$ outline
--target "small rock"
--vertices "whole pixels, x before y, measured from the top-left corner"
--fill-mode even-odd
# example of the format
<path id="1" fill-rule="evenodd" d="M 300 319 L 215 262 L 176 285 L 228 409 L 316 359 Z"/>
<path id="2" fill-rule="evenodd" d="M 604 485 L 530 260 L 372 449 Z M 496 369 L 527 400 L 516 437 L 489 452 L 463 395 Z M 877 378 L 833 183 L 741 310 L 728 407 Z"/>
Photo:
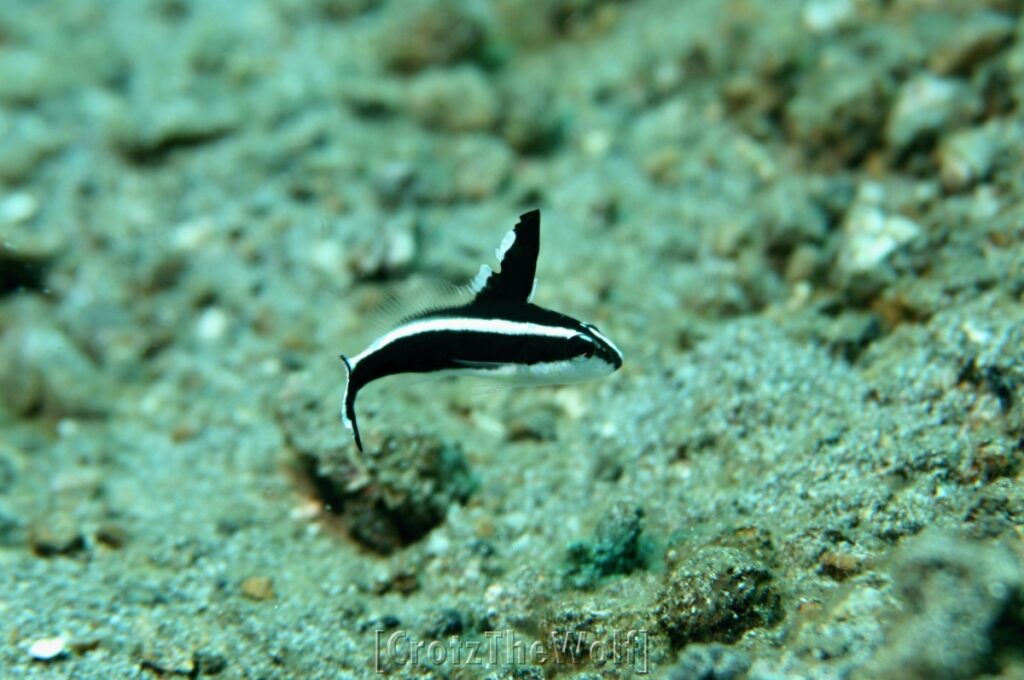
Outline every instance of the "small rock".
<path id="1" fill-rule="evenodd" d="M 666 675 L 667 680 L 736 680 L 744 676 L 751 666 L 751 659 L 747 653 L 721 644 L 695 644 L 687 646 L 676 664 L 669 669 Z"/>
<path id="2" fill-rule="evenodd" d="M 843 238 L 838 258 L 840 268 L 849 273 L 860 273 L 872 270 L 879 266 L 896 250 L 921 235 L 922 229 L 914 222 L 905 216 L 888 214 L 872 200 L 870 191 L 865 190 L 848 212 L 843 228 Z"/>
<path id="3" fill-rule="evenodd" d="M 8 492 L 15 483 L 18 477 L 19 465 L 16 461 L 15 455 L 16 449 L 0 445 L 0 495 Z"/>
<path id="4" fill-rule="evenodd" d="M 30 528 L 29 540 L 34 552 L 41 557 L 51 557 L 61 555 L 71 555 L 85 549 L 85 540 L 77 522 L 70 514 L 63 512 L 55 512 L 34 522 Z"/>
<path id="5" fill-rule="evenodd" d="M 539 87 L 535 81 L 523 82 L 518 81 L 506 86 L 502 96 L 503 121 L 501 127 L 501 133 L 505 140 L 515 151 L 525 154 L 543 154 L 551 152 L 557 147 L 563 136 L 563 114 L 556 95 Z"/>
<path id="6" fill-rule="evenodd" d="M 804 6 L 803 15 L 803 21 L 808 30 L 814 33 L 830 33 L 847 24 L 856 17 L 854 2 L 850 0 L 812 0 Z"/>
<path id="7" fill-rule="evenodd" d="M 394 570 L 378 576 L 373 583 L 372 592 L 378 596 L 390 593 L 397 593 L 403 595 L 410 595 L 420 589 L 419 577 L 415 571 L 400 566 Z"/>
<path id="8" fill-rule="evenodd" d="M 499 107 L 497 97 L 485 76 L 478 68 L 466 66 L 444 71 L 430 71 L 417 78 L 413 83 L 409 92 L 409 109 L 414 118 L 427 127 L 453 132 L 486 131 L 495 127 Z"/>
<path id="9" fill-rule="evenodd" d="M 987 179 L 991 172 L 993 163 L 1000 148 L 997 142 L 998 129 L 990 126 L 983 126 L 958 132 L 944 139 L 938 151 L 940 174 L 944 186 L 949 190 L 956 191 L 966 189 L 978 182 Z"/>
<path id="10" fill-rule="evenodd" d="M 895 565 L 896 589 L 903 603 L 890 622 L 889 644 L 879 653 L 865 677 L 936 678 L 969 678 L 996 671 L 992 664 L 1003 655 L 1019 649 L 1019 632 L 1024 624 L 1024 581 L 1021 561 L 1013 551 L 1002 546 L 969 541 L 935 529 L 905 542 L 899 553 Z"/>
<path id="11" fill-rule="evenodd" d="M 825 330 L 825 341 L 831 349 L 846 360 L 852 362 L 859 356 L 868 345 L 881 337 L 884 333 L 882 322 L 878 315 L 868 312 L 860 312 L 852 311 L 841 314 L 831 322 Z"/>
<path id="12" fill-rule="evenodd" d="M 792 283 L 814 281 L 822 277 L 829 263 L 830 259 L 823 248 L 809 244 L 802 244 L 795 247 L 786 261 L 785 272 L 785 279 Z"/>
<path id="13" fill-rule="evenodd" d="M 862 559 L 853 553 L 848 552 L 827 550 L 819 558 L 819 563 L 821 571 L 832 578 L 838 581 L 842 581 L 860 572 L 862 568 Z"/>
<path id="14" fill-rule="evenodd" d="M 841 166 L 856 163 L 878 148 L 883 136 L 885 118 L 892 96 L 892 86 L 889 78 L 877 64 L 866 64 L 862 56 L 840 53 L 838 58 L 822 59 L 815 69 L 800 79 L 797 91 L 785 101 L 785 123 L 793 138 L 830 166 Z"/>
<path id="15" fill-rule="evenodd" d="M 262 576 L 250 576 L 243 580 L 240 587 L 242 594 L 249 599 L 257 601 L 264 601 L 274 599 L 276 595 L 271 577 Z"/>
<path id="16" fill-rule="evenodd" d="M 528 407 L 510 414 L 506 428 L 506 440 L 511 441 L 553 441 L 557 439 L 557 430 L 558 422 L 562 414 L 559 409 L 549 404 L 532 404 Z"/>
<path id="17" fill-rule="evenodd" d="M 0 223 L 15 226 L 28 221 L 34 217 L 38 211 L 39 207 L 38 201 L 33 195 L 21 192 L 8 195 L 0 200 Z"/>
<path id="18" fill-rule="evenodd" d="M 993 55 L 1012 40 L 1015 28 L 1015 21 L 1008 16 L 987 10 L 982 10 L 972 14 L 959 24 L 956 30 L 943 41 L 930 60 L 930 69 L 941 75 L 969 74 L 977 64 Z"/>
<path id="19" fill-rule="evenodd" d="M 145 650 L 142 655 L 141 668 L 154 671 L 161 676 L 168 675 L 195 677 L 197 669 L 197 664 L 194 655 L 182 647 L 166 643 L 162 643 L 156 647 Z"/>
<path id="20" fill-rule="evenodd" d="M 337 240 L 330 238 L 316 240 L 310 245 L 308 255 L 309 263 L 317 270 L 334 281 L 338 283 L 339 287 L 345 288 L 344 281 L 339 282 L 340 274 L 344 272 L 345 256 L 345 249 Z"/>
<path id="21" fill-rule="evenodd" d="M 769 569 L 742 551 L 732 548 L 708 547 L 702 549 L 673 570 L 655 608 L 655 616 L 675 647 L 679 647 L 691 642 L 731 642 L 737 639 L 748 629 L 775 624 L 780 617 L 780 599 L 773 586 L 773 575 Z"/>
<path id="22" fill-rule="evenodd" d="M 809 243 L 822 243 L 828 231 L 826 214 L 813 198 L 811 194 L 796 183 L 780 181 L 758 199 L 758 211 L 762 216 L 762 228 L 768 241 L 766 249 L 770 252 L 790 253 L 798 246 Z"/>
<path id="23" fill-rule="evenodd" d="M 213 343 L 218 341 L 223 338 L 229 327 L 230 323 L 230 319 L 227 313 L 222 309 L 218 307 L 208 307 L 202 311 L 197 320 L 195 328 L 196 337 L 202 342 Z"/>
<path id="24" fill-rule="evenodd" d="M 66 135 L 55 131 L 53 125 L 39 116 L 21 116 L 10 123 L 0 116 L 0 179 L 15 183 L 25 180 L 47 157 L 59 149 L 65 142 Z"/>
<path id="25" fill-rule="evenodd" d="M 411 212 L 402 212 L 388 219 L 381 227 L 379 231 L 366 234 L 366 239 L 353 248 L 349 262 L 349 266 L 356 278 L 364 280 L 379 280 L 396 278 L 410 269 L 418 254 L 418 238 L 419 228 L 417 220 Z"/>
<path id="26" fill-rule="evenodd" d="M 947 128 L 963 123 L 976 113 L 979 107 L 978 99 L 965 81 L 931 75 L 921 75 L 905 83 L 899 92 L 890 114 L 886 129 L 886 141 L 894 152 L 901 153 L 914 144 L 937 135 Z"/>
<path id="27" fill-rule="evenodd" d="M 416 72 L 431 66 L 449 65 L 471 58 L 480 53 L 485 43 L 486 33 L 484 26 L 469 10 L 466 4 L 458 0 L 421 0 L 404 4 L 387 27 L 381 42 L 381 56 L 386 65 L 391 69 L 402 72 Z"/>
<path id="28" fill-rule="evenodd" d="M 452 608 L 442 608 L 432 613 L 424 630 L 425 639 L 438 640 L 442 640 L 448 638 L 449 636 L 461 634 L 465 628 L 465 618 L 459 610 Z"/>
<path id="29" fill-rule="evenodd" d="M 0 504 L 0 547 L 5 548 L 9 548 L 24 545 L 26 538 L 26 524 L 23 519 L 9 508 L 4 505 Z"/>
<path id="30" fill-rule="evenodd" d="M 382 205 L 387 208 L 392 209 L 406 201 L 412 196 L 412 192 L 417 176 L 416 165 L 405 161 L 393 161 L 385 164 L 374 173 L 373 186 Z"/>
<path id="31" fill-rule="evenodd" d="M 125 103 L 123 108 L 115 109 L 107 123 L 107 133 L 110 143 L 129 159 L 141 163 L 159 162 L 175 149 L 195 146 L 216 140 L 234 131 L 241 122 L 241 116 L 228 100 L 212 102 L 180 95 L 176 97 L 150 101 Z"/>
<path id="32" fill-rule="evenodd" d="M 122 526 L 108 523 L 100 526 L 96 533 L 96 540 L 108 547 L 112 549 L 120 549 L 124 547 L 127 542 L 129 537 L 128 533 Z"/>
<path id="33" fill-rule="evenodd" d="M 200 650 L 195 653 L 194 659 L 197 675 L 216 675 L 222 672 L 228 665 L 227 659 L 224 655 L 214 652 Z"/>
<path id="34" fill-rule="evenodd" d="M 0 101 L 12 104 L 25 104 L 35 101 L 53 89 L 54 85 L 59 79 L 59 69 L 52 58 L 47 58 L 46 50 L 17 48 L 17 43 L 13 43 L 0 53 Z"/>
<path id="35" fill-rule="evenodd" d="M 31 642 L 27 649 L 28 653 L 34 660 L 41 661 L 50 661 L 58 659 L 68 654 L 68 644 L 66 639 L 62 637 L 54 637 L 39 639 Z"/>
<path id="36" fill-rule="evenodd" d="M 70 341 L 61 331 L 45 322 L 45 313 L 34 304 L 20 308 L 22 319 L 0 335 L 0 396 L 15 415 L 24 416 L 69 417 L 94 417 L 105 413 L 109 399 L 109 383 L 90 358 Z"/>
<path id="37" fill-rule="evenodd" d="M 351 464 L 335 459 L 332 448 L 325 450 L 323 467 L 311 456 L 302 462 L 327 507 L 346 518 L 350 533 L 355 540 L 377 553 L 388 554 L 423 537 L 442 522 L 453 504 L 464 503 L 476 488 L 477 482 L 460 447 L 431 436 L 401 432 L 387 437 L 379 448 L 369 443 L 363 461 L 366 466 L 364 471 L 353 470 Z"/>
<path id="38" fill-rule="evenodd" d="M 452 178 L 454 197 L 471 201 L 488 199 L 498 192 L 512 173 L 513 158 L 510 150 L 501 140 L 488 136 L 474 136 L 462 137 L 455 142 L 452 156 L 453 174 Z"/>

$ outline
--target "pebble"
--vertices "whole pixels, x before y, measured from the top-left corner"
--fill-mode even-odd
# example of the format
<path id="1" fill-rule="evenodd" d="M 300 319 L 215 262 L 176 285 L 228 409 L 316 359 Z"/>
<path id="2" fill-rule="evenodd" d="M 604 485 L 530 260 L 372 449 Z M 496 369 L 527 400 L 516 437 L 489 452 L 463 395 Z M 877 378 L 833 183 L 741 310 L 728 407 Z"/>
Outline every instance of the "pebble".
<path id="1" fill-rule="evenodd" d="M 171 229 L 171 244 L 174 250 L 179 252 L 190 253 L 198 251 L 208 247 L 216 234 L 217 226 L 213 218 L 208 216 L 200 216 L 179 224 Z"/>
<path id="2" fill-rule="evenodd" d="M 347 258 L 348 266 L 355 278 L 363 280 L 372 279 L 388 279 L 397 277 L 409 269 L 417 258 L 418 252 L 418 223 L 416 217 L 410 212 L 400 212 L 390 218 L 374 232 L 366 232 L 366 237 L 349 249 Z"/>
<path id="3" fill-rule="evenodd" d="M 330 473 L 313 472 L 312 479 L 335 504 L 334 511 L 343 513 L 353 539 L 379 554 L 388 554 L 427 535 L 446 518 L 450 509 L 465 502 L 476 488 L 477 482 L 461 449 L 435 436 L 408 431 L 387 436 L 379 446 L 368 440 L 365 479 L 371 483 L 358 487 L 353 486 L 353 471 L 339 468 L 336 462 L 331 462 Z M 333 444 L 320 455 L 327 456 L 337 455 Z M 299 426 L 303 421 L 293 418 L 294 426 Z"/>
<path id="4" fill-rule="evenodd" d="M 0 180 L 5 180 L 13 183 L 25 180 L 47 157 L 58 149 L 66 140 L 66 135 L 61 131 L 56 131 L 51 123 L 47 123 L 40 117 L 23 116 L 15 119 L 13 123 L 6 124 L 0 119 Z"/>
<path id="5" fill-rule="evenodd" d="M 33 195 L 23 192 L 17 192 L 9 195 L 0 200 L 0 223 L 11 225 L 20 225 L 30 220 L 37 214 L 39 207 L 38 201 Z"/>
<path id="6" fill-rule="evenodd" d="M 924 75 L 912 79 L 903 85 L 898 94 L 886 127 L 886 139 L 890 147 L 898 153 L 928 135 L 935 134 L 947 128 L 970 118 L 978 109 L 979 103 L 965 81 L 953 78 Z"/>
<path id="7" fill-rule="evenodd" d="M 129 537 L 128 533 L 122 526 L 115 524 L 107 523 L 100 526 L 96 533 L 96 540 L 111 549 L 122 549 L 128 541 Z"/>
<path id="8" fill-rule="evenodd" d="M 855 8 L 852 0 L 813 0 L 805 5 L 802 18 L 805 26 L 811 33 L 829 33 L 850 23 L 855 16 Z"/>
<path id="9" fill-rule="evenodd" d="M 752 664 L 750 656 L 742 650 L 719 644 L 694 644 L 688 646 L 681 655 L 677 663 L 669 669 L 666 675 L 667 680 L 736 680 L 745 677 Z"/>
<path id="10" fill-rule="evenodd" d="M 798 86 L 792 96 L 787 97 L 785 108 L 786 127 L 795 139 L 815 155 L 827 160 L 829 164 L 840 165 L 857 162 L 877 148 L 879 134 L 884 126 L 886 113 L 889 108 L 891 84 L 884 71 L 857 58 L 840 53 L 838 58 L 820 59 L 813 69 L 797 81 Z"/>
<path id="11" fill-rule="evenodd" d="M 50 59 L 45 58 L 43 50 L 17 49 L 17 42 L 13 42 L 0 53 L 0 101 L 13 104 L 23 104 L 34 101 L 51 88 L 58 70 Z"/>
<path id="12" fill-rule="evenodd" d="M 202 311 L 196 324 L 196 334 L 199 339 L 205 342 L 215 342 L 223 337 L 229 327 L 230 321 L 228 314 L 222 309 L 215 307 L 210 307 Z"/>
<path id="13" fill-rule="evenodd" d="M 409 73 L 420 71 L 428 67 L 449 65 L 468 59 L 480 51 L 486 38 L 485 27 L 467 7 L 465 3 L 454 0 L 427 0 L 416 4 L 410 3 L 395 14 L 380 42 L 382 59 L 388 67 L 396 71 Z"/>
<path id="14" fill-rule="evenodd" d="M 500 140 L 493 137 L 480 135 L 461 138 L 455 142 L 452 155 L 454 158 L 452 183 L 455 197 L 471 201 L 487 199 L 499 191 L 512 173 L 513 157 L 511 150 Z"/>
<path id="15" fill-rule="evenodd" d="M 374 172 L 373 184 L 376 195 L 384 207 L 392 209 L 398 206 L 409 198 L 417 178 L 417 170 L 414 164 L 406 161 L 396 160 L 385 163 Z"/>
<path id="16" fill-rule="evenodd" d="M 970 15 L 965 21 L 961 22 L 957 29 L 943 41 L 941 45 L 932 56 L 929 65 L 932 70 L 941 75 L 956 74 L 965 74 L 971 72 L 977 64 L 993 55 L 1012 40 L 1016 23 L 1008 16 L 988 10 L 981 10 Z"/>
<path id="17" fill-rule="evenodd" d="M 33 523 L 30 529 L 29 540 L 34 553 L 43 557 L 51 557 L 61 555 L 70 555 L 85 549 L 85 543 L 84 538 L 77 523 L 71 515 L 63 512 L 56 512 L 45 516 Z"/>
<path id="18" fill-rule="evenodd" d="M 41 638 L 30 643 L 27 650 L 29 655 L 34 659 L 38 661 L 50 661 L 55 660 L 64 656 L 68 653 L 68 644 L 66 639 L 62 637 Z"/>
<path id="19" fill-rule="evenodd" d="M 336 240 L 324 239 L 313 242 L 309 250 L 309 261 L 312 267 L 327 276 L 337 276 L 338 272 L 344 271 L 344 249 Z"/>
<path id="20" fill-rule="evenodd" d="M 489 130 L 495 126 L 499 109 L 498 99 L 489 82 L 478 68 L 467 66 L 443 71 L 428 71 L 414 81 L 410 89 L 408 102 L 411 115 L 426 127 L 455 132 L 480 131 Z"/>
<path id="21" fill-rule="evenodd" d="M 734 548 L 708 547 L 696 552 L 670 572 L 667 585 L 660 597 L 655 612 L 660 625 L 669 636 L 674 646 L 681 646 L 691 642 L 732 642 L 748 629 L 771 624 L 778 620 L 780 609 L 780 596 L 775 590 L 772 571 L 744 552 Z"/>
<path id="22" fill-rule="evenodd" d="M 106 410 L 109 393 L 107 380 L 88 357 L 60 331 L 47 325 L 34 309 L 24 317 L 24 323 L 15 325 L 0 337 L 0 397 L 16 415 L 40 414 L 50 416 L 89 416 L 102 415 Z"/>
<path id="23" fill-rule="evenodd" d="M 915 222 L 901 215 L 888 213 L 872 202 L 869 196 L 870 191 L 862 191 L 862 195 L 855 203 L 848 214 L 843 226 L 843 238 L 838 257 L 840 267 L 845 271 L 851 273 L 865 272 L 876 268 L 895 251 L 921 234 L 922 230 Z"/>
<path id="24" fill-rule="evenodd" d="M 825 342 L 830 349 L 848 361 L 854 361 L 867 346 L 882 336 L 884 332 L 882 321 L 877 315 L 869 312 L 848 311 L 840 314 L 827 325 L 823 334 Z"/>
<path id="25" fill-rule="evenodd" d="M 21 546 L 25 543 L 25 523 L 23 519 L 11 509 L 4 504 L 0 504 L 0 548 L 9 548 Z"/>
<path id="26" fill-rule="evenodd" d="M 107 123 L 108 141 L 128 158 L 140 162 L 150 162 L 159 160 L 168 152 L 177 147 L 191 146 L 211 141 L 235 131 L 242 122 L 242 117 L 228 101 L 218 102 L 203 101 L 187 96 L 179 96 L 159 101 L 125 102 L 122 108 L 113 108 Z"/>
<path id="27" fill-rule="evenodd" d="M 0 494 L 8 492 L 14 485 L 18 478 L 20 465 L 19 457 L 16 458 L 17 449 L 4 445 L 0 445 Z"/>
<path id="28" fill-rule="evenodd" d="M 240 587 L 242 594 L 249 599 L 256 601 L 264 601 L 274 599 L 276 595 L 271 577 L 263 576 L 250 576 L 243 580 Z"/>
<path id="29" fill-rule="evenodd" d="M 962 131 L 950 136 L 944 140 L 939 149 L 938 154 L 941 181 L 946 189 L 953 191 L 966 189 L 988 177 L 999 148 L 995 138 L 996 132 L 992 127 L 987 126 Z"/>
<path id="30" fill-rule="evenodd" d="M 166 675 L 196 677 L 197 666 L 195 655 L 185 648 L 168 644 L 160 644 L 160 646 L 145 651 L 142 655 L 140 666 L 145 670 L 155 671 L 159 678 Z"/>
<path id="31" fill-rule="evenodd" d="M 564 113 L 555 96 L 538 88 L 534 81 L 516 82 L 505 86 L 502 97 L 502 116 L 501 133 L 506 142 L 519 153 L 528 154 L 543 154 L 551 152 L 559 145 L 563 137 Z M 604 144 L 604 151 L 611 145 L 610 137 Z"/>
<path id="32" fill-rule="evenodd" d="M 990 668 L 994 654 L 1001 648 L 1007 652 L 1020 646 L 1011 641 L 1019 638 L 1019 613 L 1024 580 L 1020 557 L 1006 545 L 970 541 L 959 535 L 939 529 L 930 529 L 903 543 L 896 554 L 894 568 L 894 592 L 902 602 L 896 615 L 900 621 L 875 659 L 876 664 L 864 677 L 937 678 L 964 678 L 980 676 Z"/>

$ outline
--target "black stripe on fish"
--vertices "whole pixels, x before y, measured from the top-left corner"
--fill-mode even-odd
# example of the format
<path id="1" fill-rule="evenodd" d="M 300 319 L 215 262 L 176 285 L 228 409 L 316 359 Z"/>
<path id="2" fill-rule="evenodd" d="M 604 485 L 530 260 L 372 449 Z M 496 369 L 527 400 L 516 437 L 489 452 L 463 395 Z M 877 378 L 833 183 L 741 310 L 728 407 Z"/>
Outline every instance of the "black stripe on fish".
<path id="1" fill-rule="evenodd" d="M 540 212 L 536 210 L 523 214 L 518 224 L 503 240 L 496 253 L 501 263 L 498 273 L 483 265 L 474 283 L 475 298 L 467 304 L 429 311 L 408 318 L 373 342 L 366 350 L 352 358 L 341 356 L 348 373 L 342 412 L 343 422 L 352 432 L 358 448 L 363 450 L 354 408 L 357 392 L 370 382 L 387 376 L 406 373 L 474 374 L 522 383 L 566 383 L 599 377 L 617 370 L 623 361 L 620 350 L 594 326 L 529 302 L 535 286 L 536 259 L 539 253 Z"/>

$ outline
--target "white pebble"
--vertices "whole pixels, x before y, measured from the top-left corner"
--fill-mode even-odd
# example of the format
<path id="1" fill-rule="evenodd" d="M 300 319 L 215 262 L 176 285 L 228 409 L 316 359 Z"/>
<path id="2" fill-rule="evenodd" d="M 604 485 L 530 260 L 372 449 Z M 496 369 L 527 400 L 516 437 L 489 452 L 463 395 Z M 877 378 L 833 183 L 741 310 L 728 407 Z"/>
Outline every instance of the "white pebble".
<path id="1" fill-rule="evenodd" d="M 196 325 L 196 333 L 199 338 L 204 341 L 215 341 L 220 339 L 225 333 L 229 324 L 228 314 L 221 309 L 214 307 L 210 307 L 203 311 Z"/>
<path id="2" fill-rule="evenodd" d="M 172 232 L 172 246 L 180 252 L 192 252 L 200 250 L 210 242 L 216 231 L 216 226 L 212 218 L 203 216 L 183 223 L 174 228 Z"/>
<path id="3" fill-rule="evenodd" d="M 67 642 L 65 638 L 61 637 L 54 637 L 52 638 L 45 638 L 33 641 L 29 646 L 27 651 L 33 659 L 41 661 L 47 661 L 56 659 L 67 653 Z"/>
<path id="4" fill-rule="evenodd" d="M 336 276 L 344 270 L 344 253 L 338 242 L 333 240 L 322 240 L 313 244 L 309 253 L 309 258 L 313 267 L 322 272 L 329 275 Z"/>
<path id="5" fill-rule="evenodd" d="M 808 30 L 815 33 L 825 33 L 830 32 L 842 26 L 851 20 L 854 15 L 854 7 L 851 0 L 813 0 L 805 6 L 803 14 L 803 21 Z"/>
<path id="6" fill-rule="evenodd" d="M 22 192 L 12 194 L 0 200 L 0 222 L 12 225 L 20 224 L 29 220 L 37 214 L 39 206 L 38 200 L 30 194 Z"/>
<path id="7" fill-rule="evenodd" d="M 844 240 L 840 256 L 841 265 L 847 272 L 862 272 L 871 270 L 880 264 L 893 252 L 919 235 L 922 230 L 915 222 L 901 215 L 890 215 L 877 206 L 862 205 L 852 208 L 844 226 Z"/>
<path id="8" fill-rule="evenodd" d="M 604 130 L 593 130 L 584 134 L 581 141 L 581 145 L 584 152 L 592 156 L 603 156 L 608 152 L 612 145 L 613 140 L 611 134 Z"/>
<path id="9" fill-rule="evenodd" d="M 387 250 L 385 254 L 385 265 L 388 270 L 395 271 L 402 269 L 410 265 L 416 255 L 416 243 L 414 233 L 410 230 L 396 230 L 387 240 Z"/>

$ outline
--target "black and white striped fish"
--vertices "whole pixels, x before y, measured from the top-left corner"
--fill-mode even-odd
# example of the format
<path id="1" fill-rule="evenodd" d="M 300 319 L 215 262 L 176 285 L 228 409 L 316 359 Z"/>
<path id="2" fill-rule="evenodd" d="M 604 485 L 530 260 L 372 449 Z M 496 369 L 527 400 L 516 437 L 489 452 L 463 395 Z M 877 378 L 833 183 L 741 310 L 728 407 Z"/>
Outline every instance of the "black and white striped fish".
<path id="1" fill-rule="evenodd" d="M 534 210 L 523 214 L 515 227 L 505 237 L 496 252 L 501 267 L 497 273 L 484 264 L 472 285 L 475 296 L 468 304 L 426 311 L 408 318 L 373 342 L 365 351 L 351 358 L 341 355 L 348 372 L 342 411 L 343 424 L 352 431 L 358 449 L 363 450 L 354 407 L 359 390 L 376 379 L 401 373 L 478 375 L 525 384 L 554 384 L 576 382 L 604 376 L 617 370 L 622 364 L 622 352 L 593 325 L 531 303 L 536 282 L 535 275 L 540 242 L 540 211 Z"/>

